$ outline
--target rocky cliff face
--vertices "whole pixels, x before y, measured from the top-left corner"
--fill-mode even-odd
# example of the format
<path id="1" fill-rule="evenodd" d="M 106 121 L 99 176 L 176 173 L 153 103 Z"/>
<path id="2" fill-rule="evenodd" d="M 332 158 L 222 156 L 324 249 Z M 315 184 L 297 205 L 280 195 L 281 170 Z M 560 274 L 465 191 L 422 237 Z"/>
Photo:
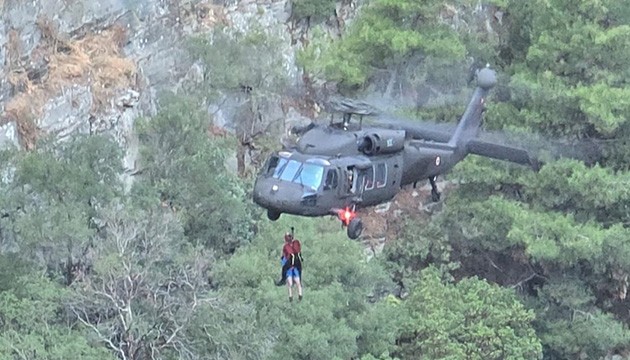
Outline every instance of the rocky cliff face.
<path id="1" fill-rule="evenodd" d="M 282 49 L 286 63 L 286 71 L 297 80 L 290 32 L 286 24 L 291 12 L 286 0 L 213 1 L 181 0 L 104 0 L 100 1 L 78 0 L 34 0 L 30 1 L 6 0 L 0 2 L 2 21 L 0 28 L 0 89 L 0 147 L 15 146 L 28 149 L 32 147 L 35 139 L 43 133 L 53 134 L 61 141 L 74 134 L 111 133 L 126 150 L 125 167 L 129 173 L 134 170 L 137 151 L 132 127 L 135 119 L 141 116 L 151 116 L 156 112 L 158 95 L 165 91 L 177 92 L 184 84 L 203 81 L 203 69 L 190 59 L 184 45 L 186 36 L 207 32 L 219 24 L 245 31 L 253 20 L 275 35 L 285 39 L 286 48 Z M 219 106 L 211 108 L 216 113 L 221 113 Z"/>

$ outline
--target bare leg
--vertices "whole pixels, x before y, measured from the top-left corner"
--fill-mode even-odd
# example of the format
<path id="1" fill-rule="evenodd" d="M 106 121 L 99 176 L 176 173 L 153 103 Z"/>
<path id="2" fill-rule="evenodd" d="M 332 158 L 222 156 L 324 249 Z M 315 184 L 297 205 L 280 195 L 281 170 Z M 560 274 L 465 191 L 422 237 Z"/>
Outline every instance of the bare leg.
<path id="1" fill-rule="evenodd" d="M 303 293 L 302 288 L 301 281 L 299 277 L 294 277 L 293 280 L 295 283 L 298 289 L 298 294 L 301 300 L 301 298 Z"/>
<path id="2" fill-rule="evenodd" d="M 291 277 L 287 277 L 287 286 L 288 288 L 289 298 L 292 299 L 292 292 L 293 278 Z"/>

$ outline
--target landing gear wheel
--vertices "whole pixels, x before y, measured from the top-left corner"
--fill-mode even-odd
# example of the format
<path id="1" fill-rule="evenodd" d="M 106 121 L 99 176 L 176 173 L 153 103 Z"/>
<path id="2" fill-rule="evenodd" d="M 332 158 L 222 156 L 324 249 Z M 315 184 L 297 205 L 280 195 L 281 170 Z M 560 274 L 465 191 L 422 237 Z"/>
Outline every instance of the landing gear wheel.
<path id="1" fill-rule="evenodd" d="M 353 218 L 348 225 L 347 230 L 347 236 L 351 239 L 356 239 L 361 235 L 363 228 L 362 221 L 358 218 Z"/>
<path id="2" fill-rule="evenodd" d="M 432 190 L 431 193 L 431 198 L 433 202 L 438 202 L 440 200 L 441 194 L 439 192 Z"/>
<path id="3" fill-rule="evenodd" d="M 431 187 L 431 197 L 433 202 L 438 202 L 440 199 L 440 194 L 437 187 L 436 182 L 436 177 L 430 177 L 429 180 Z"/>
<path id="4" fill-rule="evenodd" d="M 282 213 L 270 210 L 267 210 L 267 216 L 269 220 L 274 221 L 278 220 L 281 214 Z"/>

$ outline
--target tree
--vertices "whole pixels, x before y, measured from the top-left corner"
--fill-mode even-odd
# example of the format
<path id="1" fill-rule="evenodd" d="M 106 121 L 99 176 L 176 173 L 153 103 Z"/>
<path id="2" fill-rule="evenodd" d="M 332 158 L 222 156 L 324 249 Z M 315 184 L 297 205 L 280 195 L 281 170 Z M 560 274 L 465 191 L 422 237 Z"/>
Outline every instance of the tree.
<path id="1" fill-rule="evenodd" d="M 542 341 L 548 348 L 548 352 L 557 358 L 599 358 L 607 355 L 611 349 L 620 349 L 627 348 L 630 344 L 630 331 L 620 322 L 610 314 L 603 312 L 595 307 L 596 299 L 588 284 L 581 280 L 577 271 L 566 272 L 553 278 L 538 291 L 539 302 L 533 306 L 537 314 L 536 324 Z"/>
<path id="2" fill-rule="evenodd" d="M 399 314 L 395 304 L 380 302 L 391 286 L 384 271 L 376 261 L 365 262 L 361 246 L 344 238 L 345 234 L 335 226 L 333 232 L 329 223 L 320 219 L 306 219 L 284 215 L 275 226 L 262 225 L 255 241 L 248 246 L 240 249 L 226 262 L 218 265 L 213 274 L 213 285 L 239 299 L 247 299 L 248 304 L 253 307 L 256 316 L 251 318 L 251 326 L 271 335 L 270 359 L 314 359 L 347 358 L 370 354 L 377 356 L 390 353 L 393 349 Z M 280 272 L 279 256 L 283 242 L 281 227 L 289 227 L 289 223 L 296 228 L 296 237 L 302 242 L 304 298 L 300 303 L 288 303 L 286 287 L 277 287 L 273 284 Z"/>
<path id="3" fill-rule="evenodd" d="M 456 261 L 451 261 L 452 247 L 435 220 L 423 221 L 407 216 L 403 222 L 395 240 L 387 242 L 384 247 L 382 262 L 400 288 L 401 297 L 418 283 L 420 271 L 430 265 L 440 269 L 445 275 L 458 268 Z"/>
<path id="4" fill-rule="evenodd" d="M 196 37 L 192 39 L 189 47 L 193 57 L 199 59 L 204 66 L 206 80 L 203 92 L 219 97 L 234 104 L 233 123 L 226 126 L 234 128 L 238 143 L 237 152 L 237 170 L 239 175 L 244 176 L 246 172 L 246 153 L 257 166 L 257 151 L 264 150 L 262 145 L 267 142 L 266 138 L 276 140 L 278 135 L 284 131 L 282 115 L 277 114 L 289 79 L 284 70 L 285 64 L 282 55 L 278 50 L 282 45 L 280 39 L 267 32 L 258 25 L 256 25 L 246 33 L 236 32 L 229 33 L 224 29 L 218 28 L 210 36 Z"/>
<path id="5" fill-rule="evenodd" d="M 19 249 L 22 256 L 49 271 L 52 276 L 62 276 L 67 285 L 73 281 L 73 269 L 80 265 L 96 231 L 93 221 L 97 209 L 121 194 L 123 188 L 119 177 L 122 167 L 122 152 L 117 144 L 111 139 L 104 136 L 77 136 L 64 143 L 57 144 L 49 142 L 41 144 L 37 151 L 25 153 L 15 153 L 12 162 L 15 167 L 12 178 L 2 186 L 4 194 L 1 207 L 6 213 L 2 220 L 4 225 L 5 240 L 12 239 L 11 247 Z"/>
<path id="6" fill-rule="evenodd" d="M 340 83 L 343 89 L 355 89 L 368 83 L 383 85 L 385 96 L 392 96 L 394 89 L 404 89 L 396 94 L 396 99 L 416 92 L 417 97 L 422 98 L 432 91 L 447 91 L 455 87 L 461 87 L 470 61 L 466 58 L 472 56 L 477 67 L 489 62 L 495 63 L 493 53 L 500 43 L 491 18 L 485 11 L 470 10 L 479 3 L 465 0 L 445 4 L 438 1 L 379 0 L 368 2 L 362 6 L 344 34 L 338 41 L 327 39 L 323 41 L 317 38 L 304 50 L 299 58 L 306 71 L 317 77 Z M 501 3 L 501 1 L 491 1 L 488 3 Z"/>
<path id="7" fill-rule="evenodd" d="M 69 298 L 70 293 L 64 288 L 40 276 L 31 273 L 18 276 L 13 279 L 12 288 L 0 291 L 0 359 L 36 359 L 59 360 L 72 358 L 77 359 L 89 359 L 110 360 L 114 359 L 105 348 L 93 342 L 74 324 L 63 317 L 63 307 L 62 302 Z"/>
<path id="8" fill-rule="evenodd" d="M 93 246 L 88 272 L 81 273 L 73 285 L 76 294 L 65 302 L 74 317 L 93 333 L 97 339 L 121 359 L 141 359 L 158 356 L 163 357 L 174 356 L 181 359 L 196 359 L 192 344 L 194 340 L 186 337 L 186 332 L 200 305 L 214 301 L 214 297 L 206 291 L 205 274 L 212 259 L 202 249 L 194 248 L 185 241 L 183 231 L 175 216 L 169 210 L 156 207 L 145 211 L 119 206 L 104 209 L 99 215 L 99 222 L 103 228 L 103 235 Z"/>
<path id="9" fill-rule="evenodd" d="M 442 281 L 438 270 L 430 267 L 422 271 L 421 281 L 404 303 L 408 316 L 404 322 L 399 337 L 398 354 L 405 359 L 420 355 L 425 359 L 542 359 L 542 347 L 531 324 L 534 314 L 523 306 L 511 291 L 475 278 L 466 278 L 455 284 Z"/>
<path id="10" fill-rule="evenodd" d="M 253 215 L 251 206 L 244 206 L 246 195 L 244 184 L 226 167 L 226 156 L 233 147 L 227 139 L 212 138 L 207 134 L 208 121 L 197 103 L 180 98 L 176 98 L 164 104 L 163 108 L 153 119 L 142 119 L 136 123 L 141 146 L 142 178 L 131 192 L 139 194 L 148 192 L 146 199 L 153 199 L 150 193 L 157 195 L 162 204 L 171 208 L 181 216 L 187 238 L 194 243 L 202 244 L 207 248 L 217 250 L 219 254 L 233 252 L 235 248 L 249 241 L 252 235 L 252 221 Z"/>
<path id="11" fill-rule="evenodd" d="M 517 123 L 562 135 L 593 136 L 613 136 L 616 130 L 627 121 L 622 114 L 628 113 L 627 88 L 623 86 L 627 81 L 627 67 L 624 60 L 629 56 L 628 38 L 630 14 L 617 0 L 572 2 L 564 0 L 538 1 L 526 5 L 517 1 L 508 2 L 507 9 L 511 19 L 517 19 L 512 34 L 517 41 L 504 43 L 509 49 L 505 51 L 515 55 L 512 68 L 515 73 L 511 81 L 512 97 L 509 107 L 514 106 L 518 110 Z M 516 44 L 516 49 L 511 49 L 512 44 Z"/>
<path id="12" fill-rule="evenodd" d="M 292 16 L 295 20 L 306 19 L 310 22 L 311 20 L 315 20 L 325 19 L 333 15 L 335 11 L 336 3 L 334 0 L 291 0 L 292 12 Z"/>

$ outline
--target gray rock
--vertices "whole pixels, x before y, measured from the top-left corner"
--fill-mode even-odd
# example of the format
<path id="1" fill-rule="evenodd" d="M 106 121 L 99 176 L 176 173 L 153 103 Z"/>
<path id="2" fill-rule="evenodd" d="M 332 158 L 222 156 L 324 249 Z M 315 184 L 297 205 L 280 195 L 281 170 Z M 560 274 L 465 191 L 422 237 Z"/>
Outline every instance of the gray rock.
<path id="1" fill-rule="evenodd" d="M 0 170 L 0 181 L 5 184 L 9 184 L 14 180 L 15 176 L 16 169 L 14 165 L 15 164 L 4 164 L 4 165 Z"/>
<path id="2" fill-rule="evenodd" d="M 430 202 L 426 204 L 425 204 L 422 210 L 426 213 L 430 215 L 435 213 L 441 211 L 443 207 L 443 203 L 441 202 Z"/>
<path id="3" fill-rule="evenodd" d="M 10 88 L 7 80 L 6 82 L 5 66 L 0 66 L 0 102 L 5 101 L 8 97 L 10 93 Z M 4 26 L 0 26 L 0 64 L 5 65 L 7 64 L 6 51 L 6 46 L 7 38 L 5 28 Z"/>
<path id="4" fill-rule="evenodd" d="M 608 355 L 603 359 L 606 360 L 623 360 L 627 359 L 620 355 L 616 354 L 612 355 Z"/>
<path id="5" fill-rule="evenodd" d="M 134 144 L 133 123 L 138 116 L 151 116 L 156 113 L 158 95 L 167 92 L 185 91 L 187 87 L 198 85 L 205 80 L 203 66 L 192 61 L 186 48 L 185 38 L 193 32 L 202 33 L 211 30 L 198 19 L 191 2 L 186 0 L 175 4 L 162 0 L 106 0 L 95 2 L 81 0 L 69 2 L 62 0 L 34 0 L 30 1 L 6 0 L 4 6 L 3 23 L 0 27 L 0 45 L 6 45 L 9 28 L 17 31 L 20 44 L 20 54 L 25 66 L 29 64 L 31 51 L 40 43 L 42 35 L 37 23 L 38 17 L 43 16 L 52 22 L 65 37 L 79 37 L 90 31 L 98 32 L 115 23 L 126 28 L 128 37 L 123 52 L 138 65 L 135 88 L 127 90 L 111 100 L 111 107 L 96 114 L 92 114 L 92 95 L 88 87 L 76 85 L 48 102 L 44 107 L 42 116 L 36 122 L 43 131 L 54 133 L 61 141 L 75 133 L 104 132 L 111 133 L 126 149 L 125 166 L 128 172 L 134 171 L 137 148 Z M 227 7 L 225 16 L 234 29 L 249 31 L 254 26 L 284 39 L 281 51 L 285 60 L 284 67 L 296 82 L 299 78 L 295 63 L 295 52 L 290 43 L 291 36 L 285 29 L 290 13 L 286 0 L 249 1 L 224 2 Z M 237 111 L 244 99 L 237 96 L 228 96 L 222 101 L 208 108 L 216 125 L 234 130 Z M 263 126 L 272 123 L 281 125 L 285 115 L 277 98 L 263 104 Z M 15 125 L 4 125 L 0 143 L 17 143 Z M 11 96 L 11 88 L 0 70 L 0 104 Z M 311 122 L 294 111 L 289 116 L 289 122 L 304 123 Z M 0 46 L 0 61 L 7 62 L 6 46 Z"/>
<path id="6" fill-rule="evenodd" d="M 292 107 L 290 107 L 284 117 L 285 132 L 287 132 L 294 127 L 304 127 L 309 125 L 313 120 L 301 114 Z"/>
<path id="7" fill-rule="evenodd" d="M 237 127 L 235 120 L 239 109 L 244 103 L 246 100 L 235 95 L 224 95 L 218 102 L 210 104 L 208 107 L 208 112 L 211 117 L 213 124 L 218 127 L 224 128 L 228 131 L 235 132 Z"/>
<path id="8" fill-rule="evenodd" d="M 189 69 L 183 78 L 178 82 L 176 90 L 178 91 L 183 91 L 184 93 L 198 89 L 199 86 L 203 84 L 205 78 L 203 65 L 196 61 Z"/>
<path id="9" fill-rule="evenodd" d="M 286 28 L 286 22 L 290 16 L 290 11 L 286 6 L 286 1 L 264 4 L 246 3 L 248 2 L 241 3 L 236 7 L 228 8 L 228 17 L 232 25 L 232 29 L 239 32 L 247 33 L 253 29 L 263 29 L 270 35 L 282 39 L 282 47 L 278 50 L 283 56 L 283 66 L 291 84 L 295 85 L 300 81 L 299 71 L 296 65 L 295 49 L 291 44 L 291 35 Z"/>
<path id="10" fill-rule="evenodd" d="M 374 212 L 377 213 L 384 213 L 388 212 L 391 206 L 391 202 L 385 202 L 374 207 Z"/>
<path id="11" fill-rule="evenodd" d="M 159 1 L 141 0 L 135 13 L 125 15 L 119 20 L 119 24 L 126 27 L 129 35 L 128 42 L 124 49 L 125 55 L 137 62 L 138 72 L 144 79 L 146 83 L 143 91 L 148 87 L 154 87 L 158 93 L 165 91 L 175 91 L 179 80 L 185 76 L 193 64 L 185 47 L 186 43 L 173 14 L 170 13 L 166 2 Z"/>
<path id="12" fill-rule="evenodd" d="M 100 114 L 95 115 L 91 125 L 90 133 L 109 134 L 124 151 L 123 160 L 122 158 L 124 171 L 121 178 L 127 190 L 130 189 L 134 179 L 133 176 L 138 170 L 137 165 L 137 161 L 139 154 L 139 144 L 137 136 L 133 130 L 135 121 L 138 117 L 142 116 L 140 101 L 147 98 L 141 98 L 140 94 L 131 88 L 121 92 L 111 108 Z"/>
<path id="13" fill-rule="evenodd" d="M 16 126 L 14 122 L 9 122 L 1 126 L 0 127 L 0 149 L 6 149 L 12 147 L 19 148 L 19 140 Z"/>
<path id="14" fill-rule="evenodd" d="M 140 94 L 136 91 L 132 89 L 128 89 L 124 94 L 117 98 L 115 102 L 116 106 L 123 108 L 124 107 L 135 107 L 138 103 L 140 96 Z"/>
<path id="15" fill-rule="evenodd" d="M 44 107 L 42 116 L 38 122 L 38 127 L 47 133 L 55 134 L 59 141 L 67 140 L 69 136 L 76 134 L 88 134 L 90 131 L 90 113 L 92 105 L 92 94 L 88 87 L 75 85 L 64 90 L 61 95 L 48 101 Z"/>

